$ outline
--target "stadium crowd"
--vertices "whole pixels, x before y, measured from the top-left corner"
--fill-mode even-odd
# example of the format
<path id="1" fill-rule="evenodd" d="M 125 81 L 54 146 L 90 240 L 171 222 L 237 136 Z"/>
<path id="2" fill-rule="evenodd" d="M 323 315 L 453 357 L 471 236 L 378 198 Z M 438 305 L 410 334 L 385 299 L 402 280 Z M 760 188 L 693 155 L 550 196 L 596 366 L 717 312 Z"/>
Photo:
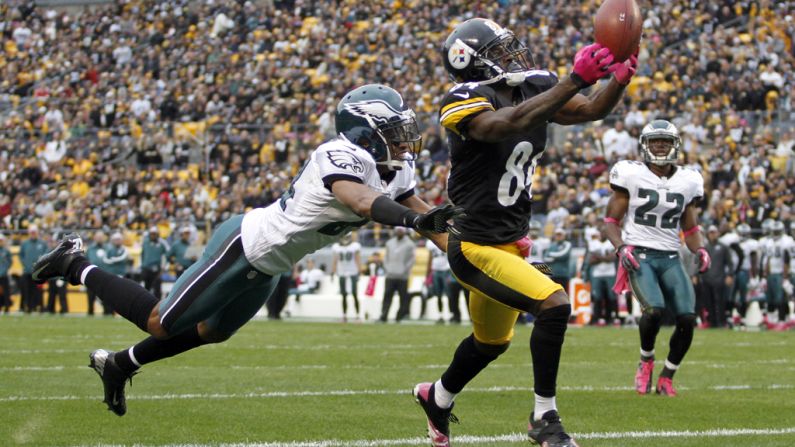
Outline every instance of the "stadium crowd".
<path id="1" fill-rule="evenodd" d="M 0 5 L 0 74 L 0 229 L 19 242 L 33 224 L 51 233 L 64 229 L 121 231 L 127 244 L 137 244 L 147 228 L 157 226 L 165 237 L 187 224 L 205 232 L 231 215 L 279 198 L 311 150 L 334 135 L 333 110 L 342 93 L 364 82 L 381 82 L 398 89 L 419 114 L 425 149 L 417 161 L 418 191 L 427 202 L 437 204 L 445 201 L 447 146 L 438 122 L 438 102 L 450 85 L 438 48 L 453 25 L 470 17 L 489 17 L 513 30 L 530 47 L 536 66 L 565 75 L 576 49 L 592 40 L 593 1 L 477 2 L 438 0 L 368 2 L 296 0 L 212 1 L 205 2 L 128 0 L 79 10 L 49 10 L 27 1 L 9 0 Z M 678 125 L 684 139 L 684 163 L 702 170 L 708 193 L 702 204 L 702 224 L 718 226 L 724 233 L 740 223 L 748 223 L 758 235 L 765 218 L 783 221 L 789 232 L 795 231 L 795 134 L 790 124 L 795 117 L 795 25 L 792 1 L 704 2 L 681 0 L 658 2 L 638 1 L 645 17 L 638 73 L 611 117 L 596 125 L 556 128 L 535 176 L 533 217 L 544 224 L 547 235 L 562 227 L 577 245 L 584 245 L 583 228 L 595 225 L 609 199 L 608 170 L 616 160 L 637 157 L 637 137 L 642 126 L 653 118 L 666 118 Z M 387 238 L 376 228 L 361 235 L 362 245 L 382 244 Z"/>

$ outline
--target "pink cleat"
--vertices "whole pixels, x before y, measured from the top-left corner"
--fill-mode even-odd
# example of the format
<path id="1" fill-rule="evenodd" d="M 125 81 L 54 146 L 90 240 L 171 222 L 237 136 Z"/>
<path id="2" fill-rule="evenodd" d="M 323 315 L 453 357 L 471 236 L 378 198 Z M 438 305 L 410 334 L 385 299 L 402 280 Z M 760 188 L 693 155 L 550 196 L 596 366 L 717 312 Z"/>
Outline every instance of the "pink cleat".
<path id="1" fill-rule="evenodd" d="M 640 361 L 638 367 L 635 377 L 635 388 L 638 393 L 642 395 L 651 393 L 652 381 L 652 377 L 654 365 L 654 360 L 649 360 L 647 361 Z"/>
<path id="2" fill-rule="evenodd" d="M 414 386 L 413 394 L 418 404 L 422 407 L 426 414 L 427 420 L 429 438 L 433 447 L 450 447 L 450 441 L 449 422 L 459 423 L 456 416 L 452 414 L 452 407 L 445 409 L 438 407 L 434 398 L 434 383 L 421 383 Z"/>
<path id="3" fill-rule="evenodd" d="M 663 395 L 671 397 L 674 397 L 678 394 L 673 386 L 671 378 L 663 377 L 659 377 L 656 388 L 656 394 Z"/>

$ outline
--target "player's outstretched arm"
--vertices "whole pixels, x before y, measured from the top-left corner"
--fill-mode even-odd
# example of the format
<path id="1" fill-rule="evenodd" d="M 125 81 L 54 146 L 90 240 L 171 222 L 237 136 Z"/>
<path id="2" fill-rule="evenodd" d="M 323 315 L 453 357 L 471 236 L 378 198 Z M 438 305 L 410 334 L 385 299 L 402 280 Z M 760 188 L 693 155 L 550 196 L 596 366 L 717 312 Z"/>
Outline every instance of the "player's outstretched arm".
<path id="1" fill-rule="evenodd" d="M 565 125 L 587 122 L 602 119 L 611 112 L 621 97 L 626 87 L 637 70 L 637 58 L 634 54 L 625 62 L 612 64 L 608 70 L 614 73 L 610 82 L 604 87 L 593 92 L 587 97 L 581 94 L 577 94 L 562 107 L 557 112 L 550 121 Z"/>
<path id="2" fill-rule="evenodd" d="M 613 60 L 613 56 L 608 49 L 598 44 L 594 44 L 585 47 L 579 51 L 575 57 L 572 73 L 550 89 L 525 101 L 514 107 L 505 107 L 495 111 L 484 112 L 472 119 L 468 126 L 467 131 L 470 137 L 479 141 L 488 142 L 496 142 L 521 132 L 525 132 L 546 123 L 583 88 L 588 87 L 610 73 L 609 69 Z"/>
<path id="3" fill-rule="evenodd" d="M 429 204 L 425 202 L 417 196 L 413 195 L 400 203 L 418 213 L 425 213 L 433 209 Z M 447 251 L 448 233 L 433 233 L 421 232 L 424 236 L 434 242 L 435 245 L 445 252 Z M 430 258 L 429 256 L 428 272 L 430 272 Z"/>
<path id="4" fill-rule="evenodd" d="M 359 215 L 366 217 L 383 224 L 393 226 L 405 226 L 426 233 L 445 233 L 453 227 L 447 222 L 457 216 L 463 214 L 463 209 L 449 205 L 433 208 L 423 213 L 419 213 L 399 203 L 394 201 L 363 184 L 347 180 L 337 180 L 331 186 L 332 192 L 338 200 Z"/>

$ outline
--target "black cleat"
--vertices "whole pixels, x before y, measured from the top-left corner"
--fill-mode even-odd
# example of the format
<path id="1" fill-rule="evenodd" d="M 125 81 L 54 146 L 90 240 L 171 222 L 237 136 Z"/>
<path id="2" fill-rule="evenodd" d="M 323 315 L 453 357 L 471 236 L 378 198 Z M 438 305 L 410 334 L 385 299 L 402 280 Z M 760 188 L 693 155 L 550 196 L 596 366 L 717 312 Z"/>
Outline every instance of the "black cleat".
<path id="1" fill-rule="evenodd" d="M 98 349 L 90 354 L 90 362 L 89 366 L 99 375 L 103 383 L 104 391 L 104 403 L 108 404 L 108 409 L 119 416 L 123 416 L 126 412 L 125 384 L 128 380 L 132 383 L 132 377 L 137 372 L 129 373 L 125 373 L 116 363 L 114 359 L 114 352 L 110 352 L 103 349 Z"/>
<path id="2" fill-rule="evenodd" d="M 532 443 L 541 445 L 543 447 L 578 447 L 578 444 L 565 432 L 558 414 L 557 410 L 550 410 L 545 413 L 540 420 L 535 421 L 533 413 L 530 416 L 530 421 L 528 427 L 528 435 Z"/>
<path id="3" fill-rule="evenodd" d="M 52 278 L 65 277 L 72 285 L 79 285 L 79 282 L 75 283 L 73 278 L 68 278 L 67 275 L 69 266 L 77 259 L 85 259 L 85 253 L 83 249 L 83 242 L 79 235 L 74 232 L 65 236 L 53 250 L 41 256 L 33 266 L 32 278 L 35 283 L 41 284 Z"/>
<path id="4" fill-rule="evenodd" d="M 427 417 L 428 435 L 431 441 L 431 445 L 435 447 L 450 447 L 450 437 L 449 422 L 459 423 L 457 417 L 452 414 L 452 406 L 446 409 L 438 407 L 435 402 L 434 393 L 434 383 L 420 383 L 415 386 L 413 393 L 416 401 L 423 409 Z"/>

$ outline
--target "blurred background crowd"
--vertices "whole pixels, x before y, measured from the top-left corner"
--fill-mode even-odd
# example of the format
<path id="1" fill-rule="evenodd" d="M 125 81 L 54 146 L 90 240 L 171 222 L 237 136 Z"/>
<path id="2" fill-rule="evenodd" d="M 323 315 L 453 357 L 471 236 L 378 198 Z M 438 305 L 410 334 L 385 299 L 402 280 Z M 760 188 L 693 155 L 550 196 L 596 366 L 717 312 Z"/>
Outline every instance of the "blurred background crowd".
<path id="1" fill-rule="evenodd" d="M 179 239 L 178 229 L 189 226 L 195 240 L 232 214 L 268 204 L 281 195 L 312 149 L 334 135 L 333 111 L 343 92 L 363 83 L 378 82 L 395 87 L 418 112 L 425 148 L 417 161 L 418 193 L 431 204 L 445 201 L 448 147 L 437 119 L 439 101 L 450 84 L 438 49 L 454 25 L 471 17 L 489 17 L 514 31 L 532 52 L 536 65 L 566 76 L 577 48 L 592 41 L 592 19 L 599 2 L 551 0 L 528 1 L 396 0 L 382 2 L 294 0 L 163 1 L 124 0 L 50 9 L 32 1 L 6 0 L 0 6 L 0 230 L 17 244 L 34 224 L 46 235 L 69 229 L 122 234 L 125 245 L 139 245 L 151 226 L 173 242 Z M 637 157 L 637 138 L 643 125 L 655 117 L 672 120 L 684 138 L 683 163 L 701 169 L 707 185 L 700 220 L 724 233 L 745 222 L 759 235 L 764 219 L 782 220 L 790 233 L 795 203 L 795 74 L 795 1 L 748 1 L 638 0 L 645 19 L 639 69 L 623 100 L 606 120 L 585 126 L 554 127 L 533 185 L 533 214 L 549 237 L 560 228 L 576 246 L 585 246 L 584 228 L 594 226 L 610 195 L 607 174 L 615 160 Z M 380 246 L 388 237 L 376 224 L 359 233 L 363 246 Z"/>

